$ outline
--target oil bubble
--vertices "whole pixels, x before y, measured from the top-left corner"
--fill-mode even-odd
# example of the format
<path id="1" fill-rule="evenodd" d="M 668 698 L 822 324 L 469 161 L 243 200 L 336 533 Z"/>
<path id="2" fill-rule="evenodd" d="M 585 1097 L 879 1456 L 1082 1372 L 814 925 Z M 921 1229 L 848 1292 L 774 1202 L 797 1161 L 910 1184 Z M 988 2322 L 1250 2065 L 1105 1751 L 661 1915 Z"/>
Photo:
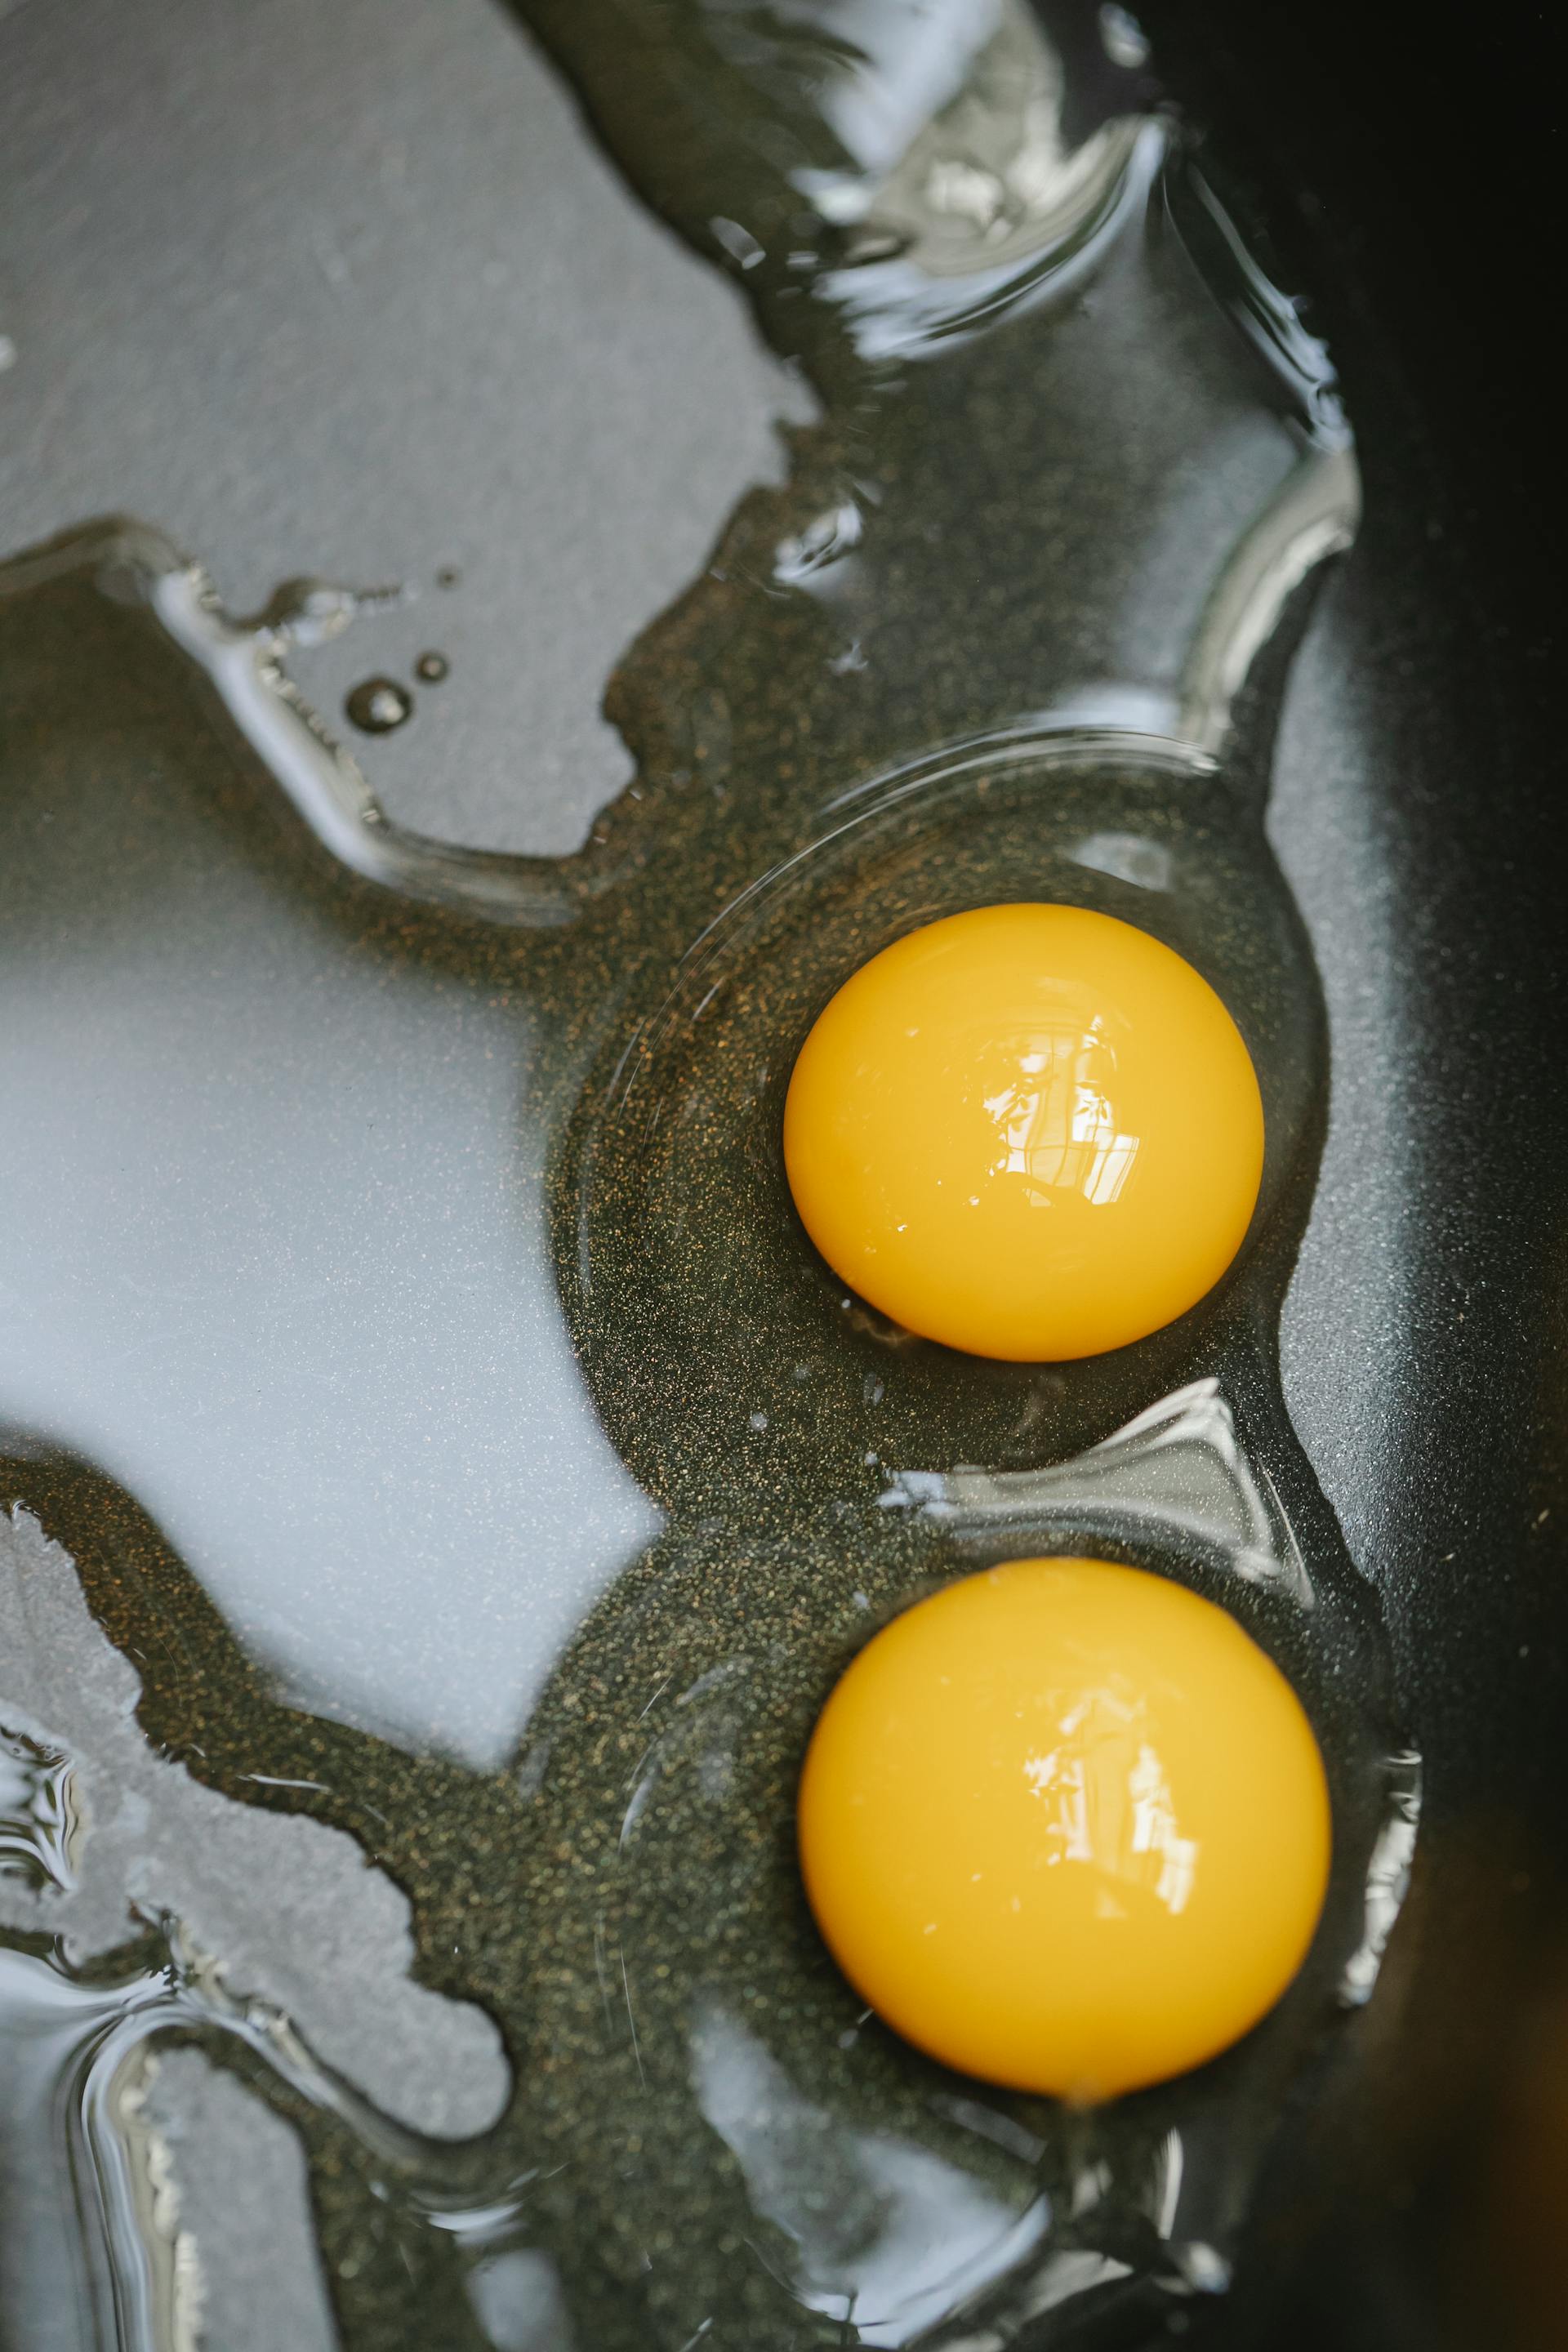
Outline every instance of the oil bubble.
<path id="1" fill-rule="evenodd" d="M 354 726 L 365 733 L 383 734 L 395 730 L 412 716 L 415 699 L 408 689 L 392 678 L 377 676 L 363 681 L 349 692 L 344 704 L 345 715 Z"/>

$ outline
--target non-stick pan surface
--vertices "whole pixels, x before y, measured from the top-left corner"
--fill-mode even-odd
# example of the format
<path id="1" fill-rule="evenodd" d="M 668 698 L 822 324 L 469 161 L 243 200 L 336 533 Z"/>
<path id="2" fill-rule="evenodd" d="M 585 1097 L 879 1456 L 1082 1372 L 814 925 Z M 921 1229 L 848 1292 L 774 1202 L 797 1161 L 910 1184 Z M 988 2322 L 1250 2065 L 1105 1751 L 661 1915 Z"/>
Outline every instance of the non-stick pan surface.
<path id="1" fill-rule="evenodd" d="M 1105 2308 L 1105 2338 L 1398 2352 L 1447 2343 L 1568 2343 L 1557 2253 L 1568 2185 L 1568 1894 L 1561 1794 L 1568 1764 L 1568 1339 L 1563 909 L 1568 893 L 1556 677 L 1563 658 L 1552 242 L 1555 89 L 1523 10 L 1471 23 L 1267 19 L 1230 4 L 1151 6 L 1144 18 L 1164 89 L 1202 127 L 1196 161 L 1269 276 L 1331 352 L 1353 421 L 1365 509 L 1291 656 L 1277 740 L 1263 726 L 1247 756 L 1272 764 L 1270 844 L 1303 925 L 1327 1017 L 1326 1123 L 1298 1222 L 1283 1212 L 1275 1272 L 1285 1295 L 1281 1394 L 1351 1562 L 1375 1587 L 1394 1668 L 1396 1724 L 1423 1761 L 1422 1825 L 1407 1897 L 1373 1994 L 1282 2097 L 1227 2294 L 1185 2293 L 1142 2315 Z M 379 642 L 423 709 L 462 684 L 462 599 L 491 581 L 470 628 L 482 672 L 460 737 L 468 774 L 426 829 L 542 854 L 563 852 L 619 780 L 616 750 L 561 718 L 559 772 L 597 779 L 552 787 L 548 824 L 531 835 L 525 766 L 504 758 L 507 631 L 533 626 L 567 650 L 593 635 L 587 614 L 637 574 L 616 645 L 674 598 L 728 501 L 773 459 L 738 425 L 707 480 L 711 516 L 684 514 L 673 494 L 646 516 L 631 557 L 615 530 L 585 530 L 561 554 L 553 590 L 547 549 L 518 558 L 517 509 L 535 499 L 524 455 L 491 520 L 465 509 L 459 567 L 430 523 L 411 557 L 426 597 Z M 7 1496 L 33 1511 L 79 1564 L 94 1612 L 142 1680 L 142 1728 L 226 1792 L 259 1769 L 289 1810 L 312 1810 L 312 1790 L 335 1825 L 367 1835 L 354 1801 L 335 1811 L 306 1764 L 280 1763 L 271 1702 L 252 1693 L 230 1752 L 220 1748 L 229 1690 L 243 1680 L 221 1622 L 181 1582 L 184 1570 L 133 1494 L 25 1425 L 6 1450 Z M 563 1276 L 616 1449 L 642 1486 L 679 1519 L 683 1510 L 700 1564 L 727 1507 L 694 1374 L 694 1423 L 668 1442 L 652 1392 L 676 1376 L 684 1334 L 652 1291 L 608 1338 Z M 513 1835 L 513 1802 L 471 1812 L 456 1766 L 398 1767 L 386 1782 L 413 1824 L 391 1873 L 429 1916 L 419 1933 L 426 1983 L 504 2009 L 508 1941 L 531 1932 L 521 1913 L 485 1922 L 450 1966 L 436 1948 L 471 1900 L 484 1919 L 484 1868 L 466 1878 L 454 1847 Z M 117 281 L 132 290 L 180 268 L 197 273 L 193 300 L 247 300 L 223 240 L 203 239 L 204 186 L 182 184 L 171 212 L 166 156 L 133 144 L 117 214 L 101 187 L 94 232 L 114 245 Z M 338 2193 L 358 2159 L 327 2129 L 311 2144 L 346 2343 L 439 2343 L 444 2273 L 423 2251 L 401 2313 L 389 2283 L 396 2264 L 362 2252 L 354 2196 Z M 482 452 L 458 382 L 439 391 L 426 370 L 417 414 L 393 403 L 375 425 L 404 510 L 439 519 L 447 483 L 483 479 Z M 679 171 L 663 187 L 639 145 L 639 116 L 602 65 L 618 11 L 584 35 L 557 8 L 524 12 L 569 71 L 583 73 L 595 131 L 678 226 L 689 229 Z M 340 901 L 318 880 L 312 921 L 402 971 L 413 960 L 438 990 L 505 976 L 465 928 L 378 927 L 368 898 Z M 596 324 L 638 291 L 615 283 L 614 254 L 623 232 L 608 215 L 594 230 L 605 290 L 556 315 L 540 415 L 569 412 L 574 383 L 601 382 L 626 347 Z M 709 416 L 761 415 L 777 388 L 752 344 L 709 335 L 697 295 L 658 401 L 678 400 L 683 381 Z M 550 978 L 549 1004 L 573 1006 L 552 1084 L 578 1084 L 604 1043 L 584 1008 L 615 1003 L 623 963 L 684 945 L 664 939 L 662 909 L 646 929 L 593 934 L 605 961 Z M 642 1244 L 619 1129 L 595 1129 L 558 1181 L 569 1187 L 583 1159 L 606 1171 L 595 1265 L 634 1266 Z M 458 178 L 379 292 L 406 305 L 407 331 L 426 316 L 419 273 L 446 267 L 474 227 Z M 624 671 L 610 714 L 646 747 L 661 677 L 683 707 L 700 707 L 683 639 L 657 644 L 656 672 Z M 0 553 L 142 494 L 53 485 L 40 506 L 37 475 Z M 116 98 L 79 62 L 82 103 L 50 167 L 66 207 L 74 175 L 93 180 L 86 142 Z M 159 442 L 185 429 L 140 381 L 129 450 L 164 479 L 204 464 Z M 281 219 L 306 233 L 312 172 L 325 179 L 307 91 L 296 152 L 276 162 Z M 632 499 L 646 437 L 649 467 L 669 468 L 671 451 L 636 399 L 595 413 L 623 458 Z M 510 335 L 531 383 L 540 377 L 539 336 L 513 317 L 489 338 L 477 410 L 500 413 Z M 312 444 L 318 477 L 346 511 L 374 495 L 353 446 L 352 403 L 335 457 Z M 633 2289 L 582 2290 L 578 2341 L 621 2350 Z M 247 516 L 288 499 L 286 436 L 236 485 Z M 503 139 L 479 73 L 441 91 L 443 119 Z M 76 620 L 25 636 L 58 714 Z M 387 742 L 384 790 L 417 810 L 413 728 Z M 790 1533 L 789 1504 L 760 1500 L 752 1536 L 765 1560 L 806 1539 Z M 301 655 L 334 701 L 358 682 L 357 659 L 336 646 Z M 74 364 L 95 376 L 116 363 L 90 312 L 70 328 Z M 69 28 L 0 24 L 36 73 Z M 110 613 L 93 658 L 118 692 L 131 671 Z M 233 839 L 269 872 L 281 856 L 235 802 Z M 1243 926 L 1213 947 L 1245 990 L 1255 954 Z M 18 2352 L 77 2339 L 0 2311 Z M 47 477 L 49 440 L 37 404 L 24 410 L 29 465 Z M 689 540 L 677 577 L 646 557 L 667 525 Z M 161 672 L 135 722 L 159 740 L 171 721 Z M 183 1654 L 173 1665 L 153 1654 L 166 1583 Z M 353 249 L 323 232 L 319 266 L 329 291 Z M 984 1405 L 952 1409 L 977 1452 L 992 1426 Z M 755 671 L 755 743 L 782 722 Z M 422 72 L 439 72 L 438 12 L 421 26 Z M 760 872 L 792 845 L 764 831 L 746 851 Z M 673 934 L 701 856 L 725 860 L 695 831 Z M 300 549 L 293 568 L 331 571 L 341 560 L 323 543 Z M 1081 1444 L 1115 1423 L 1109 1403 L 1084 1406 Z M 103 2342 L 141 2351 L 130 2321 L 103 2319 Z M 906 1409 L 912 1430 L 949 1403 L 922 1391 Z M 574 216 L 545 225 L 570 275 Z M 422 682 L 420 652 L 452 655 L 452 677 Z M 744 288 L 747 231 L 719 242 Z M 322 1750 L 346 1775 L 360 1769 L 350 1735 Z M 570 476 L 570 430 L 538 469 Z M 889 1593 L 927 1565 L 913 1553 L 889 1570 Z M 310 2105 L 309 2084 L 277 2095 L 292 2121 Z M 752 1367 L 748 1338 L 713 1379 Z M 221 172 L 222 139 L 196 142 L 211 173 Z M 26 1687 L 12 1691 L 0 1656 L 0 1696 L 27 1708 Z M 228 84 L 222 103 L 237 110 L 244 91 Z M 417 139 L 411 102 L 398 124 Z"/>

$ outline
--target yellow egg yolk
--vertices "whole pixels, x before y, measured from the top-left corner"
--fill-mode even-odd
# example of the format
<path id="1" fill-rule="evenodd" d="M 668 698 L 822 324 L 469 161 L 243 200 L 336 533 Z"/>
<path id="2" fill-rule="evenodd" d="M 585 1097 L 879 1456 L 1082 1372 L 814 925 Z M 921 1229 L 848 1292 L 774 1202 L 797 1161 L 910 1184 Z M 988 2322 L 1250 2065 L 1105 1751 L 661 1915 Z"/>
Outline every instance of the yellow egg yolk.
<path id="1" fill-rule="evenodd" d="M 1026 1360 L 1068 1360 L 1120 1347 L 1164 1326 L 1200 1300 L 1226 1269 L 1247 1233 L 1260 1182 L 1265 1129 L 1257 1079 L 1243 1037 L 1214 989 L 1173 950 L 1134 927 L 1090 909 L 1013 903 L 955 915 L 908 935 L 873 958 L 840 988 L 812 1028 L 793 1071 L 784 1116 L 784 1160 L 794 1199 L 815 1245 L 848 1286 L 908 1329 L 975 1354 Z"/>
<path id="2" fill-rule="evenodd" d="M 904 2037 L 955 2069 L 1022 2090 L 1093 2102 L 1175 2075 L 1225 2049 L 1269 2010 L 1300 1968 L 1321 1910 L 1331 1852 L 1330 1806 L 1321 1759 L 1303 1709 L 1279 1669 L 1224 1611 L 1170 1580 L 1105 1561 L 1026 1559 L 963 1579 L 895 1619 L 856 1657 L 830 1696 L 811 1740 L 799 1796 L 799 1845 L 808 1897 L 826 1943 L 859 1995 Z"/>

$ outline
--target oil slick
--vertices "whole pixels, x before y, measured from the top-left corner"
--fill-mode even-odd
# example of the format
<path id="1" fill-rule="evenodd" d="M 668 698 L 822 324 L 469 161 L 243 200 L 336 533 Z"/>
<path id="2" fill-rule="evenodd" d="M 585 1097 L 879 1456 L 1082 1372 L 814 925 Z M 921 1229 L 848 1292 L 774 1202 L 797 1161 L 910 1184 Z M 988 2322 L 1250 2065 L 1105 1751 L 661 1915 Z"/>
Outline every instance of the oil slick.
<path id="1" fill-rule="evenodd" d="M 23 2345 L 47 2344 L 50 2352 L 193 2352 L 201 2336 L 198 2249 L 179 2223 L 179 2193 L 165 2142 L 144 2112 L 160 2036 L 195 2032 L 218 2048 L 239 2042 L 261 2062 L 265 2074 L 341 2122 L 364 2154 L 437 2204 L 449 2145 L 481 2134 L 506 2105 L 510 2079 L 492 2026 L 476 2010 L 439 2000 L 410 1980 L 406 1904 L 343 1835 L 306 1819 L 271 1816 L 222 1797 L 150 1748 L 135 1726 L 136 1675 L 90 1620 L 69 1559 L 24 1517 L 0 1523 L 0 1686 L 26 1685 L 69 1727 L 69 1740 L 8 1732 L 0 1752 L 0 1927 L 26 1931 L 26 1946 L 0 1952 L 0 2181 L 15 2220 L 0 2253 L 0 2305 Z"/>
<path id="2" fill-rule="evenodd" d="M 1315 1601 L 1302 1551 L 1263 1469 L 1249 1465 L 1239 1441 L 1234 1415 L 1212 1376 L 1159 1402 L 1080 1457 L 1035 1472 L 993 1474 L 960 1467 L 950 1474 L 899 1471 L 879 1502 L 884 1509 L 914 1507 L 948 1524 L 961 1539 L 1003 1539 L 1023 1556 L 1043 1540 L 1070 1529 L 1123 1542 L 1148 1531 L 1194 1540 L 1221 1556 L 1230 1572 L 1248 1581 L 1276 1585 L 1305 1610 Z"/>
<path id="3" fill-rule="evenodd" d="M 68 1751 L 43 1731 L 22 1727 L 26 1719 L 17 1706 L 7 1705 L 8 1721 L 0 1722 L 0 1876 L 18 1879 L 37 1891 L 47 1887 L 68 1894 L 74 1890 L 87 1827 L 75 1764 Z"/>
<path id="4" fill-rule="evenodd" d="M 1202 179 L 1121 11 L 801 0 L 745 36 L 721 5 L 593 12 L 532 0 L 527 16 L 578 81 L 629 178 L 743 287 L 771 340 L 822 396 L 784 487 L 744 500 L 701 578 L 627 655 L 607 697 L 638 775 L 573 858 L 483 856 L 404 832 L 288 676 L 291 650 L 354 619 L 363 599 L 311 582 L 247 620 L 224 614 L 201 567 L 142 523 L 95 525 L 0 569 L 8 745 L 0 819 L 13 883 L 2 931 L 4 1500 L 37 1512 L 1 1529 L 0 1905 L 11 2019 L 49 2012 L 65 2106 L 120 2201 L 82 2231 L 61 2170 L 49 2263 L 109 2278 L 69 2347 L 168 2352 L 199 2326 L 163 2156 L 141 2125 L 150 2036 L 194 2033 L 301 2130 L 343 2344 L 646 2352 L 795 2352 L 820 2340 L 1000 2347 L 1048 2315 L 1054 2340 L 1224 2288 L 1272 2120 L 1332 2005 L 1369 1994 L 1407 1874 L 1416 1820 L 1380 1621 L 1283 1414 L 1272 1330 L 1312 1191 L 1325 1078 L 1322 1013 L 1302 931 L 1261 829 L 1274 716 L 1305 583 L 1355 530 L 1355 457 L 1329 365 Z M 1205 2074 L 1083 2116 L 943 2078 L 865 2021 L 805 1921 L 790 1845 L 794 1781 L 814 1713 L 868 1628 L 944 1576 L 1015 1549 L 1026 1525 L 1217 1590 L 1291 1674 L 1330 1759 L 1339 1853 L 1322 1934 L 1300 1981 L 1258 2033 Z M 1215 981 L 1255 1050 L 1269 1139 L 1258 1224 L 1233 1277 L 1173 1330 L 1089 1366 L 960 1365 L 846 1299 L 793 1223 L 778 1168 L 777 1123 L 793 1050 L 844 972 L 916 922 L 1001 896 L 1068 898 L 1152 928 Z M 44 2133 L 35 2084 L 8 2162 Z M 100 1634 L 50 1533 L 69 1535 Z"/>
<path id="5" fill-rule="evenodd" d="M 339 629 L 355 600 L 309 583 L 277 599 L 261 621 L 230 622 L 197 568 L 130 526 L 88 534 L 0 578 L 0 627 L 31 598 L 94 648 L 96 687 L 67 663 L 17 726 L 67 737 L 82 692 L 101 691 L 118 664 L 119 693 L 165 698 L 175 747 L 155 803 L 131 800 L 113 756 L 86 761 L 63 793 L 48 775 L 14 776 L 0 808 L 0 838 L 14 897 L 0 949 L 0 1425 L 96 1461 L 153 1512 L 256 1655 L 305 1700 L 484 1768 L 503 1759 L 545 1667 L 585 1603 L 658 1523 L 605 1447 L 555 1308 L 527 1098 L 538 1057 L 537 1027 L 508 974 L 442 970 L 439 950 L 417 934 L 376 950 L 349 934 L 261 838 L 258 857 L 226 841 L 206 780 L 226 760 L 197 716 L 207 687 L 332 861 L 379 882 L 415 867 L 420 894 L 457 858 L 463 903 L 474 877 L 510 866 L 430 849 L 386 824 L 353 767 L 290 690 L 280 651 L 301 630 Z M 539 1564 L 521 1587 L 512 1572 L 521 1542 Z M 421 1105 L 405 1074 L 421 1066 L 432 1083 Z"/>

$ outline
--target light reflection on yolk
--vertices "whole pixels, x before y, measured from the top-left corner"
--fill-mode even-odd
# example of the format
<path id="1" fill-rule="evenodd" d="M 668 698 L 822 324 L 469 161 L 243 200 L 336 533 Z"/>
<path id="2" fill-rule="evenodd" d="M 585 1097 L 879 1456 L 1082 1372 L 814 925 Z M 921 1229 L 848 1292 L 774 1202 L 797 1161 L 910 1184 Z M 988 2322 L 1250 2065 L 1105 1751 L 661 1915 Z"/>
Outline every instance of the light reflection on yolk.
<path id="1" fill-rule="evenodd" d="M 909 1329 L 973 1353 L 1025 1360 L 1062 1360 L 1118 1348 L 1173 1321 L 1214 1286 L 1241 1244 L 1256 1202 L 1263 1160 L 1263 1114 L 1252 1063 L 1233 1019 L 1208 983 L 1173 950 L 1136 928 L 1088 908 L 1017 903 L 977 909 L 931 924 L 887 948 L 846 982 L 817 1020 L 796 1061 L 784 1112 L 784 1162 L 795 1200 L 816 1246 L 849 1286 Z"/>
<path id="2" fill-rule="evenodd" d="M 1226 1612 L 1172 1580 L 1111 1563 L 1058 1559 L 1019 1561 L 960 1580 L 896 1618 L 858 1655 L 829 1698 L 813 1737 L 800 1787 L 798 1838 L 807 1893 L 826 1943 L 861 1996 L 906 2038 L 954 2068 L 1020 2089 L 1094 2101 L 1172 2076 L 1222 2051 L 1266 2013 L 1295 1975 L 1313 1934 L 1326 1887 L 1331 1830 L 1322 1761 L 1303 1709 L 1281 1673 Z"/>

